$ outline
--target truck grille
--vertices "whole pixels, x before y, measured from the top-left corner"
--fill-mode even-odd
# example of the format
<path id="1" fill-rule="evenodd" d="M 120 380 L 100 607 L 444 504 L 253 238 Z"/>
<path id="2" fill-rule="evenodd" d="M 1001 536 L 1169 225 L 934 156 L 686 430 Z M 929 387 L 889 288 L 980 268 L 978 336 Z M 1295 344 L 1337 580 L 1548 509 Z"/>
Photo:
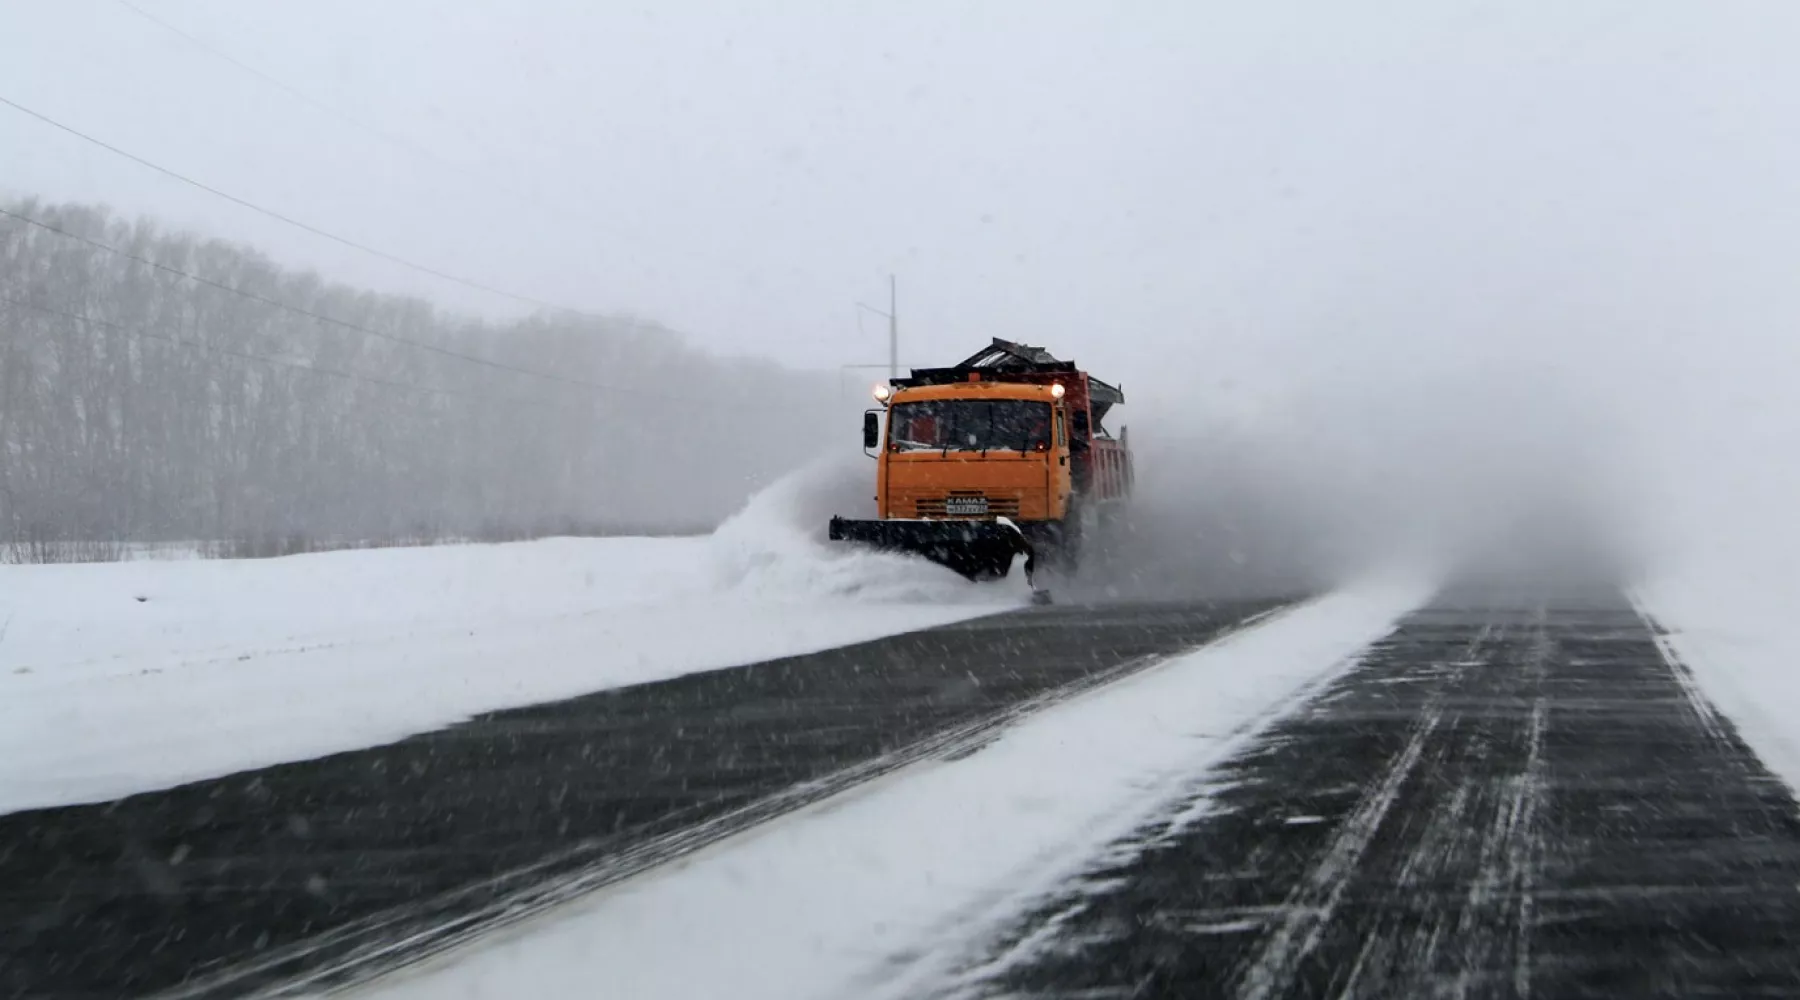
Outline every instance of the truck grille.
<path id="1" fill-rule="evenodd" d="M 1018 518 L 1021 499 L 1017 496 L 995 496 L 976 491 L 954 491 L 946 495 L 914 497 L 914 516 L 924 518 L 967 517 L 989 517 L 1002 516 Z M 986 499 L 987 509 L 984 515 L 947 514 L 947 507 L 952 498 Z"/>

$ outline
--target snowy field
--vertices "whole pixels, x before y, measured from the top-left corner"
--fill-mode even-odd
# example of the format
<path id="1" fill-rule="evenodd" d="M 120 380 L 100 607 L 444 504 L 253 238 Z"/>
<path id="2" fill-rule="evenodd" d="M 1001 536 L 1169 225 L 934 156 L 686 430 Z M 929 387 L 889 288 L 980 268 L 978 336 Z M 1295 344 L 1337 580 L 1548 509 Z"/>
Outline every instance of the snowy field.
<path id="1" fill-rule="evenodd" d="M 980 935 L 1083 868 L 1097 851 L 1195 790 L 1195 782 L 1266 723 L 1351 664 L 1356 654 L 1431 593 L 1427 585 L 1389 581 L 1354 587 L 1291 610 L 1215 644 L 1032 717 L 971 757 L 910 768 L 514 929 L 370 990 L 388 1000 L 418 998 L 587 997 L 601 984 L 606 995 L 652 998 L 898 997 L 945 986 Z"/>
<path id="2" fill-rule="evenodd" d="M 814 468 L 775 485 L 711 537 L 694 538 L 555 539 L 528 543 L 336 552 L 265 560 L 153 560 L 91 565 L 0 566 L 0 811 L 101 800 L 251 768 L 392 741 L 482 712 L 875 638 L 1017 606 L 1027 597 L 1019 581 L 981 588 L 917 561 L 827 547 L 813 497 L 828 471 Z"/>

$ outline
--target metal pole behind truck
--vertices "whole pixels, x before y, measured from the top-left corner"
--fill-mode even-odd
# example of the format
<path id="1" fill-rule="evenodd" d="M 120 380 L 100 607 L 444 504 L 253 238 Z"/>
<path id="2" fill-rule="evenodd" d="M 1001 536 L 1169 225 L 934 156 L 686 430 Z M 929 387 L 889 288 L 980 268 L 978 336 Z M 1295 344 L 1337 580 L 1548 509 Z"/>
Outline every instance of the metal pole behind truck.
<path id="1" fill-rule="evenodd" d="M 889 321 L 889 371 L 890 381 L 898 379 L 898 331 L 897 308 L 897 276 L 890 272 L 890 308 L 884 311 L 860 301 L 856 303 L 858 309 L 886 317 Z M 858 312 L 858 329 L 861 333 L 861 313 Z"/>

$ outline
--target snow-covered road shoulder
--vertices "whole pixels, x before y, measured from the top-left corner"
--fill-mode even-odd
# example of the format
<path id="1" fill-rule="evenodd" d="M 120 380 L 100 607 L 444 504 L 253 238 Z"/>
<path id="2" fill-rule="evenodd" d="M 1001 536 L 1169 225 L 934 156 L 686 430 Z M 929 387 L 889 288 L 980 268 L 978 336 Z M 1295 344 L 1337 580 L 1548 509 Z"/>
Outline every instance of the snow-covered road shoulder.
<path id="1" fill-rule="evenodd" d="M 1355 655 L 1430 595 L 1428 585 L 1387 583 L 1349 588 L 1274 617 L 1229 638 L 1032 717 L 969 758 L 911 768 L 539 920 L 528 922 L 475 949 L 372 987 L 380 997 L 586 997 L 600 981 L 611 994 L 644 998 L 902 996 L 930 987 L 966 956 L 969 943 L 1081 869 L 1105 844 L 1128 833 L 1261 726 L 1352 663 Z"/>
<path id="2" fill-rule="evenodd" d="M 869 640 L 1020 606 L 1028 597 L 1022 580 L 981 588 L 921 561 L 830 547 L 822 541 L 824 521 L 800 502 L 832 469 L 807 469 L 761 495 L 711 537 L 556 539 L 523 543 L 345 551 L 260 560 L 152 560 L 109 564 L 0 566 L 0 812 L 104 800 L 219 775 L 390 742 L 492 711 Z"/>
<path id="3" fill-rule="evenodd" d="M 1730 719 L 1741 737 L 1768 768 L 1794 790 L 1800 791 L 1800 660 L 1800 628 L 1795 627 L 1795 608 L 1800 605 L 1800 582 L 1794 579 L 1793 563 L 1775 558 L 1741 558 L 1712 572 L 1702 563 L 1643 582 L 1633 594 L 1639 609 L 1667 631 L 1660 641 L 1685 667 L 1708 701 Z"/>

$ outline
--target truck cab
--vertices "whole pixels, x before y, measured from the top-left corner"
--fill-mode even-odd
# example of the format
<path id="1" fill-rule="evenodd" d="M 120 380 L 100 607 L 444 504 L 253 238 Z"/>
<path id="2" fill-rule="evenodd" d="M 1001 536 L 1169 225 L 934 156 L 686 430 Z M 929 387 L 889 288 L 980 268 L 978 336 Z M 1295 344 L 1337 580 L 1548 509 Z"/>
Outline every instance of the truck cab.
<path id="1" fill-rule="evenodd" d="M 1003 515 L 1020 524 L 1059 520 L 1066 514 L 1073 485 L 1069 461 L 1068 413 L 1063 404 L 1064 393 L 1051 386 L 968 382 L 959 384 L 892 389 L 887 403 L 885 427 L 879 443 L 877 485 L 878 511 L 880 518 L 991 518 Z"/>

